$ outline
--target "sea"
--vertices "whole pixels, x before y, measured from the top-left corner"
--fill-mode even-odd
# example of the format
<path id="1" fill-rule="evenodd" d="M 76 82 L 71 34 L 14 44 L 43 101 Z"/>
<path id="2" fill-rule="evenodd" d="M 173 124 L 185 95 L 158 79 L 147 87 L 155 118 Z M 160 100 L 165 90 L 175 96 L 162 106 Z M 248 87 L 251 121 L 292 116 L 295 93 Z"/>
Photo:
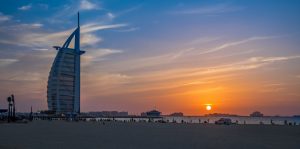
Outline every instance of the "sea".
<path id="1" fill-rule="evenodd" d="M 180 123 L 214 123 L 218 120 L 222 118 L 230 118 L 233 123 L 242 124 L 265 124 L 269 125 L 273 123 L 273 124 L 278 125 L 287 125 L 285 124 L 292 125 L 300 125 L 300 117 L 281 117 L 277 116 L 271 117 L 273 116 L 263 117 L 259 117 L 239 116 L 182 116 L 178 117 L 168 116 L 161 116 L 163 117 L 149 118 L 144 117 L 142 118 L 138 117 L 128 118 L 130 117 L 122 118 L 105 118 L 103 117 L 87 119 L 90 120 L 100 121 L 103 120 L 112 120 L 130 122 L 130 121 L 139 122 L 150 122 L 148 121 L 156 122 L 161 121 L 159 122 Z"/>

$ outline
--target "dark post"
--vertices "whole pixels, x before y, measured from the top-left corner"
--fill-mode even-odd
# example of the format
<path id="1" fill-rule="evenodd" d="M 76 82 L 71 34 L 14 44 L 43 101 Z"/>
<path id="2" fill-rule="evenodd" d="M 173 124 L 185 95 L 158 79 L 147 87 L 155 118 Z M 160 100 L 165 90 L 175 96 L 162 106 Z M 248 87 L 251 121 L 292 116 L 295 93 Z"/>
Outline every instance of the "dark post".
<path id="1" fill-rule="evenodd" d="M 9 123 L 11 119 L 12 113 L 12 106 L 11 101 L 12 101 L 11 97 L 7 97 L 8 105 L 8 117 L 7 115 L 8 123 Z"/>
<path id="2" fill-rule="evenodd" d="M 11 97 L 13 106 L 12 108 L 13 108 L 12 115 L 12 119 L 14 122 L 16 118 L 15 113 L 15 104 L 14 95 L 12 93 Z"/>
<path id="3" fill-rule="evenodd" d="M 31 110 L 29 118 L 30 122 L 31 121 L 33 120 L 33 116 L 32 107 L 31 105 Z"/>

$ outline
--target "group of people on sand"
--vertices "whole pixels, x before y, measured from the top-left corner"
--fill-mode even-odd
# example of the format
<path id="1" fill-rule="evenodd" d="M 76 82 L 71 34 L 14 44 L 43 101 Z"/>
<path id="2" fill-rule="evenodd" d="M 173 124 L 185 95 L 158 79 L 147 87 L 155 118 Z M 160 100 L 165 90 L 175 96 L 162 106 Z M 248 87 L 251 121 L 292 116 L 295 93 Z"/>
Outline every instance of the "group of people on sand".
<path id="1" fill-rule="evenodd" d="M 100 123 L 105 124 L 105 122 L 115 121 L 118 122 L 125 122 L 123 123 L 130 122 L 148 122 L 165 123 L 187 123 L 185 124 L 191 123 L 195 123 L 194 121 L 190 120 L 180 120 L 179 122 L 174 119 L 172 121 L 168 120 L 162 120 L 164 119 L 156 120 L 152 119 L 154 118 L 149 118 L 148 120 L 142 119 L 144 120 L 137 120 L 133 118 L 131 118 L 128 120 L 117 120 L 114 118 L 111 119 L 105 118 L 101 119 L 97 119 L 99 120 L 93 119 L 91 119 L 87 121 L 102 122 Z M 208 124 L 210 123 L 210 119 L 209 119 L 202 121 L 200 120 L 202 119 L 198 119 L 198 123 L 201 124 Z M 288 122 L 286 119 L 284 122 L 284 125 L 297 125 L 297 123 L 295 122 Z M 237 120 L 235 122 L 231 122 L 231 124 L 245 124 L 243 125 L 247 124 L 245 120 L 241 123 Z M 277 125 L 271 118 L 270 123 L 272 125 Z M 258 123 L 262 125 L 264 124 L 266 124 L 261 121 Z"/>
<path id="2" fill-rule="evenodd" d="M 105 125 L 105 122 L 125 122 L 123 123 L 132 122 L 144 122 L 165 123 L 183 123 L 187 124 L 190 123 L 194 123 L 196 122 L 192 120 L 183 120 L 178 121 L 174 119 L 170 121 L 171 120 L 158 119 L 154 120 L 156 119 L 149 117 L 151 118 L 145 119 L 140 119 L 138 120 L 134 118 L 131 118 L 127 120 L 118 120 L 114 118 L 105 118 L 95 119 L 97 118 L 85 119 L 81 121 L 99 122 L 104 125 Z M 203 121 L 201 119 L 197 119 L 199 120 L 195 123 L 201 124 L 208 124 L 210 123 L 210 119 L 207 119 Z M 295 126 L 298 124 L 295 122 L 289 122 L 286 120 L 284 120 L 284 125 Z M 242 124 L 246 125 L 247 124 L 245 120 L 241 123 L 237 120 L 233 122 L 230 122 L 230 124 Z M 270 123 L 272 125 L 281 125 L 278 123 L 276 124 L 271 118 Z M 261 121 L 260 120 L 259 124 L 264 125 L 265 123 Z"/>

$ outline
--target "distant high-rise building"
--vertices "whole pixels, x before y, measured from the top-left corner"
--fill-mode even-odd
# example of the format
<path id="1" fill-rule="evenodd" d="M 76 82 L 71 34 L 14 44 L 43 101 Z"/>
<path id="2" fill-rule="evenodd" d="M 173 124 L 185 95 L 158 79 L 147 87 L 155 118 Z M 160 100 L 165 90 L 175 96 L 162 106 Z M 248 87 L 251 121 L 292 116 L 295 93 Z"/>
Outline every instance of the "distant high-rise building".
<path id="1" fill-rule="evenodd" d="M 54 46 L 54 47 L 58 52 L 55 58 L 49 74 L 47 90 L 47 94 L 48 110 L 52 111 L 58 114 L 60 113 L 71 114 L 76 114 L 80 113 L 80 55 L 86 52 L 80 50 L 80 33 L 79 16 L 78 12 L 78 26 L 72 34 L 68 38 L 65 42 L 62 47 Z M 74 48 L 69 48 L 69 44 L 71 43 L 72 39 L 74 39 Z"/>

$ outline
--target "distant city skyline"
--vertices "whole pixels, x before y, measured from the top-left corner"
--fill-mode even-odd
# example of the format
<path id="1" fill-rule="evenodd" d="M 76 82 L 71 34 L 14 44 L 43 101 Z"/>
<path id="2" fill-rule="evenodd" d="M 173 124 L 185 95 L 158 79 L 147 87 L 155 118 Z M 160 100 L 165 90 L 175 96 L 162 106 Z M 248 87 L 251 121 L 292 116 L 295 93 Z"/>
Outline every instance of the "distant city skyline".
<path id="1" fill-rule="evenodd" d="M 7 108 L 6 98 L 12 94 L 16 95 L 16 111 L 30 111 L 31 105 L 34 110 L 47 110 L 47 81 L 50 68 L 57 51 L 52 46 L 61 45 L 77 26 L 76 14 L 79 10 L 81 15 L 81 49 L 88 52 L 81 57 L 81 111 L 127 111 L 131 114 L 138 114 L 156 108 L 164 114 L 182 112 L 186 115 L 202 115 L 210 113 L 225 113 L 247 115 L 255 111 L 259 111 L 266 115 L 300 115 L 300 109 L 300 14 L 300 1 L 269 0 L 237 1 L 239 0 L 221 1 L 217 0 L 193 1 L 172 0 L 160 1 L 87 0 L 47 1 L 36 0 L 28 1 L 5 0 L 0 3 L 0 108 Z M 209 104 L 211 110 L 206 110 Z"/>

